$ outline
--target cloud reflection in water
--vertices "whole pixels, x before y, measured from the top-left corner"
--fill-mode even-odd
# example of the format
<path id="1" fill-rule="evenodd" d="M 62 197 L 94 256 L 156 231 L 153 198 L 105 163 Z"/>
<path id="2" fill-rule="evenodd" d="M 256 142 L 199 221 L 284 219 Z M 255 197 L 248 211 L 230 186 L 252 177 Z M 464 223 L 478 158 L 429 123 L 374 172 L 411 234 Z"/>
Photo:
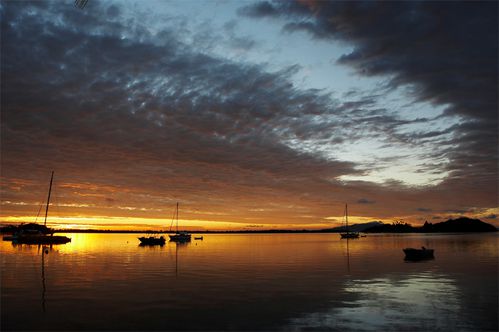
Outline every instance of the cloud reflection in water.
<path id="1" fill-rule="evenodd" d="M 356 331 L 369 330 L 375 331 L 390 330 L 400 331 L 405 330 L 415 331 L 440 330 L 452 330 L 456 328 L 464 328 L 455 326 L 460 310 L 459 292 L 454 280 L 444 275 L 435 275 L 429 271 L 403 278 L 391 277 L 362 280 L 352 280 L 345 285 L 344 291 L 350 300 L 344 300 L 341 307 L 336 306 L 325 312 L 313 313 L 291 320 L 289 328 L 296 330 L 352 330 Z"/>

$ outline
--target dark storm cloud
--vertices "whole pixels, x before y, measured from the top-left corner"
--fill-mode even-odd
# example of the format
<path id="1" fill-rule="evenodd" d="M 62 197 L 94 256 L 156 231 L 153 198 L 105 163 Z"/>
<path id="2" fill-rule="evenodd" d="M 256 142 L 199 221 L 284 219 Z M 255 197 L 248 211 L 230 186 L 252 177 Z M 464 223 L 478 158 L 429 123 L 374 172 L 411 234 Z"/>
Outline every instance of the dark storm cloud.
<path id="1" fill-rule="evenodd" d="M 238 12 L 242 15 L 248 16 L 251 17 L 256 17 L 275 16 L 279 14 L 279 10 L 276 8 L 271 4 L 267 2 L 259 2 L 250 6 L 244 7 L 238 10 Z"/>
<path id="2" fill-rule="evenodd" d="M 255 17 L 282 17 L 290 30 L 305 30 L 318 38 L 340 39 L 353 44 L 355 48 L 351 53 L 343 55 L 338 61 L 356 68 L 358 72 L 364 75 L 393 75 L 390 85 L 417 84 L 413 93 L 419 98 L 441 104 L 451 103 L 453 107 L 448 110 L 476 118 L 496 120 L 497 90 L 492 87 L 497 87 L 497 51 L 498 23 L 496 2 L 396 2 L 348 1 L 314 2 L 261 2 L 242 9 L 240 13 Z"/>
<path id="3" fill-rule="evenodd" d="M 154 207 L 164 207 L 179 199 L 204 211 L 222 211 L 230 217 L 236 215 L 237 210 L 273 205 L 278 206 L 286 223 L 300 211 L 309 207 L 312 214 L 325 207 L 331 216 L 331 199 L 340 195 L 343 201 L 356 201 L 360 197 L 369 197 L 371 212 L 381 217 L 400 211 L 414 211 L 413 202 L 439 210 L 426 201 L 453 200 L 449 193 L 407 190 L 398 182 L 388 182 L 384 186 L 358 181 L 345 186 L 337 182 L 338 176 L 360 174 L 359 165 L 319 157 L 315 152 L 290 148 L 286 141 L 321 140 L 334 143 L 363 138 L 367 127 L 373 128 L 368 134 L 375 138 L 381 132 L 391 132 L 394 140 L 407 141 L 412 139 L 396 132 L 397 127 L 411 123 L 393 116 L 385 109 L 374 108 L 381 95 L 361 96 L 353 92 L 346 100 L 338 101 L 320 91 L 299 89 L 292 85 L 292 78 L 300 68 L 293 66 L 271 73 L 261 66 L 239 63 L 211 56 L 206 52 L 218 38 L 205 29 L 195 32 L 194 39 L 199 45 L 186 44 L 180 37 L 185 29 L 184 18 L 172 18 L 172 27 L 156 31 L 147 26 L 149 17 L 129 18 L 121 6 L 91 1 L 84 11 L 74 8 L 71 2 L 3 2 L 1 6 L 2 60 L 1 119 L 2 199 L 17 201 L 40 199 L 36 193 L 45 191 L 33 187 L 54 168 L 67 200 L 90 205 L 143 207 L 152 211 Z M 454 130 L 463 132 L 459 146 L 467 146 L 483 156 L 474 172 L 480 172 L 488 165 L 486 155 L 491 145 L 481 146 L 481 121 L 459 124 Z M 246 50 L 256 46 L 252 40 L 229 32 L 225 40 L 229 47 Z M 474 188 L 461 201 L 474 205 L 481 200 Z M 456 157 L 455 174 L 461 171 L 468 159 L 463 152 L 462 160 Z M 281 4 L 298 14 L 308 12 L 306 6 L 296 11 L 294 3 Z M 254 15 L 279 13 L 263 6 Z M 410 198 L 398 206 L 390 203 L 402 196 Z M 322 121 L 322 115 L 334 116 L 334 121 Z M 460 175 L 468 180 L 459 183 L 473 184 L 468 175 Z M 269 220 L 275 220 L 272 215 L 258 212 Z M 96 210 L 96 215 L 104 215 L 104 210 Z M 386 206 L 393 206 L 393 211 L 386 212 Z M 235 30 L 234 23 L 225 28 Z M 412 120 L 422 123 L 428 119 Z"/>
<path id="4" fill-rule="evenodd" d="M 498 145 L 497 119 L 498 101 L 498 2 L 449 2 L 411 1 L 389 2 L 361 1 L 324 1 L 268 2 L 264 1 L 245 7 L 239 11 L 241 15 L 282 20 L 285 32 L 304 31 L 321 40 L 341 40 L 353 46 L 353 51 L 340 57 L 336 62 L 354 68 L 359 75 L 388 77 L 387 89 L 396 89 L 402 86 L 410 87 L 410 95 L 417 101 L 425 101 L 445 107 L 444 115 L 456 115 L 461 117 L 460 124 L 444 130 L 406 134 L 393 130 L 400 126 L 396 118 L 389 116 L 376 116 L 365 120 L 379 123 L 394 141 L 418 144 L 421 140 L 437 138 L 435 143 L 445 147 L 444 152 L 436 151 L 432 158 L 446 157 L 450 162 L 447 168 L 449 176 L 441 188 L 470 189 L 475 193 L 480 192 L 491 203 L 497 195 L 497 186 L 490 184 L 497 183 Z M 358 112 L 365 117 L 365 105 L 359 104 Z M 356 105 L 345 105 L 355 111 Z M 447 134 L 453 135 L 451 139 L 442 137 Z"/>
<path id="5" fill-rule="evenodd" d="M 154 193 L 168 191 L 170 196 L 188 192 L 191 200 L 200 199 L 209 191 L 212 202 L 227 194 L 233 199 L 259 191 L 292 192 L 305 180 L 321 184 L 324 179 L 357 172 L 350 163 L 325 160 L 307 153 L 299 153 L 282 143 L 282 136 L 306 137 L 315 135 L 325 125 L 306 118 L 331 105 L 328 97 L 319 95 L 315 91 L 296 90 L 289 80 L 297 69 L 293 66 L 274 73 L 265 72 L 258 66 L 238 64 L 203 54 L 175 38 L 175 31 L 163 30 L 153 34 L 138 22 L 125 20 L 119 7 L 96 4 L 82 11 L 61 2 L 9 2 L 2 5 L 2 177 L 41 179 L 48 169 L 62 170 L 76 181 L 92 181 L 96 183 L 126 184 L 133 191 Z M 121 200 L 116 189 L 99 198 L 106 204 Z"/>

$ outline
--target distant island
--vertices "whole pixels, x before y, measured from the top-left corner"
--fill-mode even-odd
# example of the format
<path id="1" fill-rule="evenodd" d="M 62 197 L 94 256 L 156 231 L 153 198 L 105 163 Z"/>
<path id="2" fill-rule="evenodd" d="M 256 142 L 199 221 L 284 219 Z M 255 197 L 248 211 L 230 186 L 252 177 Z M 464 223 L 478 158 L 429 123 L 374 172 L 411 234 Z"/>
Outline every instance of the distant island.
<path id="1" fill-rule="evenodd" d="M 450 233 L 455 232 L 459 233 L 470 232 L 496 232 L 499 230 L 494 226 L 477 219 L 472 219 L 464 217 L 452 219 L 442 222 L 433 224 L 426 221 L 422 227 L 414 227 L 409 224 L 401 222 L 395 222 L 391 224 L 387 224 L 381 223 L 363 230 L 366 233 Z"/>
<path id="2" fill-rule="evenodd" d="M 462 217 L 456 219 L 452 219 L 442 222 L 433 224 L 426 221 L 423 226 L 415 227 L 409 224 L 398 221 L 388 224 L 377 221 L 359 224 L 354 224 L 349 227 L 349 231 L 355 232 L 372 233 L 457 233 L 480 232 L 496 232 L 499 230 L 494 226 L 477 219 Z M 0 228 L 0 233 L 14 233 L 23 230 L 36 230 L 42 233 L 169 233 L 165 230 L 109 230 L 87 229 L 50 229 L 43 225 L 32 223 L 24 223 L 17 225 L 7 225 Z M 309 230 L 305 229 L 297 230 L 264 229 L 258 230 L 194 230 L 188 232 L 192 233 L 216 233 L 220 234 L 235 233 L 338 233 L 347 231 L 343 225 L 339 227 L 316 230 Z"/>

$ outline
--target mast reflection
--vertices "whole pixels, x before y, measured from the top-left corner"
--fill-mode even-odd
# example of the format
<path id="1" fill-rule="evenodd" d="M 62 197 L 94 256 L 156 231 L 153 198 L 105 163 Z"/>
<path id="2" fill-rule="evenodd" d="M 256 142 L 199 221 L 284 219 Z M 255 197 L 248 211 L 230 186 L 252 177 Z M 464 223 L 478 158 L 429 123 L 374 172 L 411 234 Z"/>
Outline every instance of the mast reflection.
<path id="1" fill-rule="evenodd" d="M 347 268 L 347 273 L 350 274 L 350 262 L 349 247 L 349 243 L 350 239 L 348 238 L 343 239 L 347 241 L 345 241 L 346 243 L 346 252 Z"/>
<path id="2" fill-rule="evenodd" d="M 45 266 L 45 255 L 47 255 L 52 248 L 52 246 L 49 247 L 47 246 L 38 245 L 38 253 L 40 252 L 40 248 L 42 249 L 41 256 L 41 270 L 42 290 L 41 298 L 42 306 L 42 311 L 45 312 L 46 310 L 46 301 L 45 297 L 46 291 L 46 287 Z"/>

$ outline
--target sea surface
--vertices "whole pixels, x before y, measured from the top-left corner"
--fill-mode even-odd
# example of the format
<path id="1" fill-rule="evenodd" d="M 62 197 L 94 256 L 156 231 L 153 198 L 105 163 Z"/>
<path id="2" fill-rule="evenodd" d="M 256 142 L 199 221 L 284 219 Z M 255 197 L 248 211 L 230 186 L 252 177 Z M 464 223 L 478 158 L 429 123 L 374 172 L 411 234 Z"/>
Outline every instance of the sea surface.
<path id="1" fill-rule="evenodd" d="M 52 246 L 18 245 L 0 240 L 1 268 L 1 330 L 119 330 L 208 330 L 324 331 L 498 331 L 498 234 L 388 234 L 372 235 L 354 240 L 340 240 L 338 234 L 204 234 L 204 239 L 182 244 L 168 242 L 163 246 L 139 247 L 138 234 L 91 234 L 73 233 L 69 244 Z M 405 262 L 402 248 L 422 246 L 435 249 L 435 259 L 421 262 Z"/>

